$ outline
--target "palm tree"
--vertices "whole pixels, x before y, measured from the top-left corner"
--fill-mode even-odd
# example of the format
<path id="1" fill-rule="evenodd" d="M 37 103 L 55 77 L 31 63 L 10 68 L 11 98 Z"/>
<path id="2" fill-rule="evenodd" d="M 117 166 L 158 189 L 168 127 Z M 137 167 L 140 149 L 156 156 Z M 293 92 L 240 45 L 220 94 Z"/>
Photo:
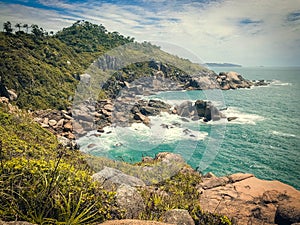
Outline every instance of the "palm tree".
<path id="1" fill-rule="evenodd" d="M 21 23 L 18 23 L 14 26 L 19 29 L 19 33 L 21 28 Z"/>
<path id="2" fill-rule="evenodd" d="M 29 24 L 24 24 L 23 27 L 24 28 L 26 29 L 26 33 L 28 33 L 29 26 L 27 25 Z"/>

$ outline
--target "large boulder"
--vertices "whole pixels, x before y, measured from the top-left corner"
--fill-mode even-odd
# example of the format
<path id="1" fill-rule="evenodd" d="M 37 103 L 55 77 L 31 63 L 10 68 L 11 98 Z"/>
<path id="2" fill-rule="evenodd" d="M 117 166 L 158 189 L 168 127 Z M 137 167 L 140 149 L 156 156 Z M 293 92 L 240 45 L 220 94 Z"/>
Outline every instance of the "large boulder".
<path id="1" fill-rule="evenodd" d="M 216 78 L 216 79 L 219 84 L 221 89 L 226 90 L 230 89 L 243 88 L 248 88 L 252 86 L 253 84 L 251 81 L 244 79 L 241 75 L 236 72 L 231 71 L 229 72 L 221 72 Z"/>
<path id="2" fill-rule="evenodd" d="M 276 213 L 275 222 L 279 225 L 289 225 L 291 224 L 300 222 L 300 199 L 297 200 L 299 201 L 285 201 L 280 204 L 277 209 Z"/>
<path id="3" fill-rule="evenodd" d="M 198 190 L 201 194 L 200 200 L 201 206 L 204 211 L 214 212 L 222 215 L 226 215 L 230 218 L 234 218 L 236 224 L 241 225 L 254 224 L 252 225 L 269 224 L 288 224 L 299 222 L 300 212 L 300 192 L 290 186 L 277 181 L 271 181 L 261 180 L 255 177 L 251 174 L 246 174 L 238 173 L 225 177 L 205 176 L 199 186 Z"/>
<path id="4" fill-rule="evenodd" d="M 133 187 L 140 187 L 145 186 L 145 183 L 140 179 L 136 177 L 128 175 L 119 170 L 112 168 L 108 167 L 104 167 L 104 169 L 99 172 L 92 175 L 92 178 L 102 184 L 104 188 L 111 190 L 123 184 Z"/>
<path id="5" fill-rule="evenodd" d="M 178 163 L 183 163 L 185 162 L 181 155 L 168 152 L 162 152 L 158 153 L 155 157 L 154 160 L 160 161 L 166 163 L 175 163 L 180 164 Z"/>
<path id="6" fill-rule="evenodd" d="M 195 107 L 194 107 L 192 102 L 188 101 L 186 101 L 182 103 L 178 106 L 177 106 L 176 110 L 178 115 L 184 117 L 191 117 L 191 114 L 192 116 L 194 109 L 195 111 Z"/>
<path id="7" fill-rule="evenodd" d="M 216 121 L 216 120 L 220 120 L 221 116 L 221 115 L 218 109 L 210 102 L 205 101 L 201 100 L 197 100 L 195 103 L 195 107 L 198 115 L 198 117 L 205 117 L 203 118 L 207 121 L 213 120 Z"/>
<path id="8" fill-rule="evenodd" d="M 130 219 L 134 219 L 138 218 L 140 214 L 144 211 L 145 207 L 142 196 L 141 195 L 137 190 L 136 188 L 125 184 L 123 184 L 117 189 L 116 196 L 117 203 L 120 208 L 125 210 L 125 218 Z"/>
<path id="9" fill-rule="evenodd" d="M 192 218 L 187 210 L 179 209 L 174 209 L 166 212 L 163 216 L 163 222 L 170 223 L 170 224 L 183 225 L 195 225 L 195 224 Z"/>
<path id="10" fill-rule="evenodd" d="M 139 220 L 129 219 L 126 219 L 122 220 L 113 220 L 107 221 L 103 223 L 99 224 L 102 225 L 170 225 L 169 223 L 165 223 L 154 221 Z"/>

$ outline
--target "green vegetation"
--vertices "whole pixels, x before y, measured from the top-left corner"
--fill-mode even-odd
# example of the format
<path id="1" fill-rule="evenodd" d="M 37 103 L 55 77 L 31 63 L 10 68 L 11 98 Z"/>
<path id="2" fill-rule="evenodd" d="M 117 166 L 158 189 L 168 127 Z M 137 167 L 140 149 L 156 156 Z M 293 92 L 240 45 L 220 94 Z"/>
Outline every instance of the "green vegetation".
<path id="1" fill-rule="evenodd" d="M 111 48 L 133 41 L 133 39 L 124 37 L 115 32 L 111 33 L 106 31 L 104 27 L 92 24 L 88 22 L 77 22 L 73 26 L 64 29 L 53 36 L 49 36 L 47 32 L 35 25 L 30 26 L 32 34 L 28 34 L 22 31 L 18 31 L 13 35 L 10 22 L 6 22 L 4 25 L 6 32 L 0 32 L 0 72 L 1 82 L 9 89 L 15 90 L 19 96 L 16 103 L 19 107 L 29 109 L 37 109 L 56 108 L 61 109 L 65 108 L 69 105 L 78 83 L 79 75 L 85 71 L 93 61 L 96 58 Z M 21 24 L 17 24 L 17 28 L 21 30 Z M 25 27 L 28 33 L 28 25 Z"/>
<path id="2" fill-rule="evenodd" d="M 145 213 L 141 215 L 141 219 L 159 220 L 167 210 L 174 209 L 183 209 L 188 210 L 194 221 L 196 225 L 230 225 L 231 221 L 225 216 L 204 212 L 201 208 L 199 199 L 201 194 L 197 190 L 197 186 L 201 180 L 201 175 L 194 171 L 189 171 L 184 173 L 180 172 L 176 174 L 170 178 L 163 181 L 153 186 L 153 187 L 144 189 L 142 192 L 143 197 L 146 204 L 146 209 Z"/>
<path id="3" fill-rule="evenodd" d="M 0 129 L 1 133 L 0 146 L 0 218 L 4 220 L 23 220 L 39 224 L 89 224 L 95 221 L 100 222 L 112 218 L 122 218 L 122 213 L 116 206 L 115 193 L 106 191 L 97 183 L 92 181 L 91 177 L 92 171 L 88 166 L 83 155 L 78 152 L 64 149 L 58 144 L 55 137 L 50 133 L 31 121 L 28 115 L 20 113 L 14 116 L 7 113 L 5 106 L 1 105 L 0 110 Z"/>

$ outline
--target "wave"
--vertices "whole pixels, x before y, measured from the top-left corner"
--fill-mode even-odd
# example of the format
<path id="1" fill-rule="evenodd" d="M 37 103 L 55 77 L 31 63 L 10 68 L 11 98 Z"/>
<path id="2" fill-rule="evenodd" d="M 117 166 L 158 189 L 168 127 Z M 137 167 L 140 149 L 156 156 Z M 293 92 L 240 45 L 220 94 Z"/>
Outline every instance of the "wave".
<path id="1" fill-rule="evenodd" d="M 121 150 L 146 151 L 153 149 L 162 144 L 173 144 L 182 141 L 186 141 L 197 142 L 204 139 L 208 136 L 208 132 L 199 131 L 199 126 L 195 126 L 195 121 L 183 120 L 178 116 L 166 113 L 162 113 L 158 116 L 154 116 L 150 117 L 150 127 L 142 123 L 134 123 L 129 127 L 105 127 L 103 132 L 100 137 L 97 132 L 93 131 L 87 134 L 86 136 L 79 138 L 77 142 L 80 146 L 81 151 L 88 153 L 98 154 L 99 153 L 103 154 L 112 150 Z"/>
<path id="2" fill-rule="evenodd" d="M 237 118 L 227 123 L 234 124 L 247 124 L 254 125 L 257 123 L 255 122 L 263 121 L 265 118 L 262 116 L 256 114 L 252 114 L 239 111 L 236 107 L 228 107 L 227 110 L 222 111 L 222 112 L 227 118 L 230 117 L 237 117 Z"/>
<path id="3" fill-rule="evenodd" d="M 290 137 L 297 138 L 299 137 L 294 134 L 286 133 L 285 133 L 277 131 L 272 131 L 271 133 L 274 135 L 284 137 Z"/>
<path id="4" fill-rule="evenodd" d="M 270 85 L 275 86 L 291 86 L 292 84 L 293 83 L 283 82 L 279 80 L 273 80 L 270 84 Z"/>

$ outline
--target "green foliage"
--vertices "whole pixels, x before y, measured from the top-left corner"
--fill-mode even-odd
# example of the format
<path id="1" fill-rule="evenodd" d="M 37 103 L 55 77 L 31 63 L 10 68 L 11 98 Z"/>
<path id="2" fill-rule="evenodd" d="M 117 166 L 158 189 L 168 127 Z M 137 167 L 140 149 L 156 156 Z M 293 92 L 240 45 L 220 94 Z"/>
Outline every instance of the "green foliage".
<path id="1" fill-rule="evenodd" d="M 75 151 L 64 149 L 57 143 L 55 136 L 31 121 L 30 115 L 21 111 L 13 115 L 9 114 L 3 105 L 0 105 L 0 200 L 1 204 L 0 209 L 0 218 L 4 220 L 23 220 L 39 224 L 89 224 L 94 221 L 101 222 L 110 218 L 118 218 L 123 216 L 116 206 L 115 197 L 115 193 L 106 191 L 91 179 L 92 172 L 85 160 L 85 156 Z"/>
<path id="2" fill-rule="evenodd" d="M 155 186 L 154 190 L 146 189 L 142 191 L 142 194 L 146 203 L 146 211 L 142 218 L 145 219 L 159 220 L 165 211 L 172 209 L 185 209 L 191 211 L 198 207 L 200 208 L 199 197 L 200 197 L 199 193 L 196 188 L 196 186 L 201 180 L 200 174 L 196 173 L 182 173 L 180 172 L 168 179 L 156 185 Z"/>
<path id="3" fill-rule="evenodd" d="M 0 34 L 0 76 L 3 84 L 9 89 L 14 89 L 19 96 L 16 102 L 19 107 L 29 109 L 40 109 L 53 108 L 62 109 L 71 104 L 70 99 L 74 94 L 78 81 L 78 75 L 84 72 L 94 60 L 105 51 L 111 48 L 133 41 L 133 39 L 125 37 L 115 32 L 111 33 L 106 31 L 102 25 L 98 26 L 87 22 L 78 22 L 68 28 L 65 28 L 54 36 L 45 36 L 46 32 L 37 25 L 32 25 L 32 34 L 26 34 L 22 31 L 17 34 L 8 35 L 2 32 Z M 11 33 L 9 29 L 12 25 L 7 22 L 5 27 L 7 33 Z M 18 22 L 18 30 L 22 27 Z M 28 33 L 28 25 L 25 27 Z"/>
<path id="4" fill-rule="evenodd" d="M 58 39 L 75 49 L 75 51 L 79 53 L 82 52 L 103 52 L 104 50 L 108 50 L 113 48 L 133 41 L 134 39 L 129 37 L 125 37 L 117 32 L 108 32 L 103 25 L 99 25 L 93 24 L 87 21 L 78 21 L 71 26 L 72 27 L 65 28 L 57 33 L 56 36 Z"/>
<path id="5" fill-rule="evenodd" d="M 72 165 L 65 163 L 60 163 L 59 159 L 55 161 L 51 160 L 47 161 L 43 160 L 28 159 L 21 157 L 5 161 L 0 169 L 1 178 L 0 191 L 0 201 L 4 203 L 0 207 L 0 216 L 6 219 L 13 220 L 17 214 L 19 219 L 41 224 L 45 223 L 58 224 L 89 224 L 94 221 L 100 222 L 110 217 L 117 212 L 115 206 L 114 193 L 106 192 L 96 183 L 92 181 L 89 173 L 82 170 L 78 170 Z"/>
<path id="6" fill-rule="evenodd" d="M 46 130 L 41 128 L 38 124 L 31 121 L 26 114 L 21 113 L 14 115 L 9 114 L 5 110 L 0 108 L 0 129 L 2 145 L 2 160 L 8 160 L 20 156 L 37 158 L 46 157 L 54 157 L 56 153 L 56 149 L 58 144 L 56 138 L 51 133 Z"/>
<path id="7" fill-rule="evenodd" d="M 156 185 L 151 189 L 147 188 L 141 191 L 143 197 L 146 204 L 146 210 L 141 216 L 142 219 L 159 220 L 167 210 L 174 209 L 183 209 L 188 210 L 190 214 L 194 220 L 196 225 L 231 225 L 231 221 L 227 217 L 211 213 L 204 212 L 201 208 L 200 201 L 199 202 L 200 194 L 197 189 L 197 185 L 201 182 L 201 176 L 197 172 L 193 172 L 180 172 L 168 179 Z"/>

